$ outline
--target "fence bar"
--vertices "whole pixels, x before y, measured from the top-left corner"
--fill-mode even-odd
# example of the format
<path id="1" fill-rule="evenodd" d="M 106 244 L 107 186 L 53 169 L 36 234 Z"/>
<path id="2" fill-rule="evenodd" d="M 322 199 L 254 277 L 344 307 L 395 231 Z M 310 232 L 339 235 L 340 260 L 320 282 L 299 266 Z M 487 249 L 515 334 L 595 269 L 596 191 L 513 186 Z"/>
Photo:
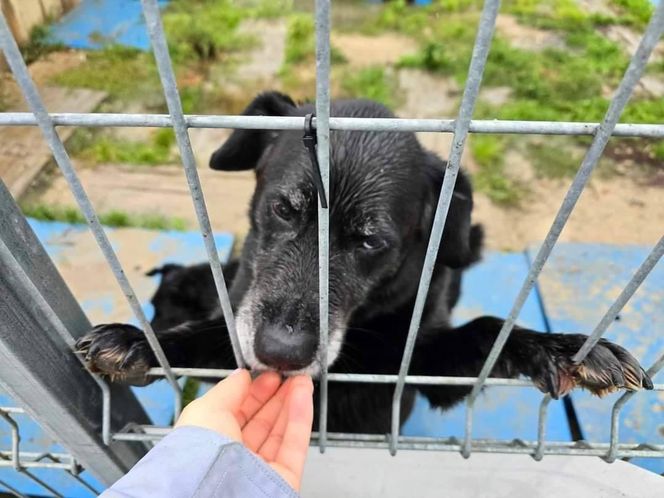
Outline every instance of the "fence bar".
<path id="1" fill-rule="evenodd" d="M 90 324 L 4 185 L 0 182 L 0 287 L 0 377 L 4 390 L 54 439 L 60 441 L 77 460 L 81 462 L 103 482 L 110 484 L 126 472 L 145 452 L 133 445 L 114 443 L 107 446 L 100 437 L 100 415 L 105 406 L 110 407 L 100 394 L 99 386 L 71 352 L 72 340 L 80 337 L 90 329 Z M 129 388 L 110 384 L 110 395 L 121 409 L 110 412 L 108 418 L 108 433 L 122 426 L 130 420 L 149 420 Z M 21 408 L 8 407 L 3 413 L 24 413 Z M 58 323 L 67 324 L 67 333 L 59 329 Z"/>
<path id="2" fill-rule="evenodd" d="M 374 448 L 389 448 L 391 443 L 391 435 L 343 433 L 328 432 L 326 438 L 328 447 Z M 488 453 L 502 453 L 525 454 L 535 457 L 539 445 L 538 441 L 479 439 L 473 441 L 473 451 Z M 542 449 L 542 455 L 566 455 L 599 457 L 604 456 L 609 448 L 609 443 L 567 442 L 552 441 L 545 444 Z M 455 437 L 444 438 L 399 436 L 398 443 L 400 449 L 411 449 L 437 451 L 450 451 L 459 452 L 464 444 Z M 618 457 L 640 457 L 659 458 L 664 457 L 664 445 L 627 443 L 618 445 Z M 156 428 L 143 426 L 147 433 L 135 434 L 120 433 L 112 435 L 114 439 L 126 441 L 158 441 L 167 435 L 171 428 Z M 311 444 L 315 445 L 321 435 L 317 432 L 312 432 Z"/>
<path id="3" fill-rule="evenodd" d="M 100 223 L 93 207 L 72 165 L 63 143 L 60 138 L 46 110 L 36 87 L 29 74 L 19 50 L 6 22 L 4 15 L 0 15 L 0 44 L 5 54 L 6 59 L 23 94 L 53 154 L 55 160 L 63 174 L 96 240 L 126 297 L 135 315 L 141 324 L 151 347 L 160 365 L 168 371 L 169 367 L 167 360 L 125 274 L 119 261 Z M 177 413 L 181 404 L 181 391 L 176 379 L 171 373 L 166 376 L 175 391 L 177 400 L 176 409 Z"/>
<path id="4" fill-rule="evenodd" d="M 325 450 L 327 427 L 328 387 L 329 300 L 329 208 L 331 204 L 329 180 L 330 174 L 330 130 L 329 126 L 330 112 L 330 0 L 316 0 L 315 4 L 316 10 L 316 107 L 317 125 L 316 130 L 317 144 L 317 156 L 325 195 L 327 199 L 327 209 L 322 207 L 320 195 L 318 205 L 318 242 L 319 264 L 319 361 L 321 365 L 320 391 L 319 429 L 321 434 L 319 440 L 319 447 L 322 454 Z"/>
<path id="5" fill-rule="evenodd" d="M 654 12 L 642 39 L 617 90 L 603 121 L 598 130 L 567 193 L 551 227 L 531 266 L 510 313 L 500 331 L 480 373 L 478 381 L 474 386 L 467 400 L 466 430 L 463 453 L 464 457 L 470 457 L 472 430 L 472 408 L 485 380 L 493 368 L 512 330 L 516 320 L 537 278 L 549 256 L 573 209 L 599 159 L 624 108 L 644 70 L 649 57 L 664 29 L 664 2 L 660 2 Z"/>
<path id="6" fill-rule="evenodd" d="M 240 368 L 245 366 L 235 326 L 235 322 L 223 274 L 201 185 L 184 115 L 165 36 L 157 0 L 141 0 L 142 5 L 164 94 L 171 118 L 191 195 L 206 249 L 215 284 L 226 324 L 236 363 Z"/>
<path id="7" fill-rule="evenodd" d="M 429 376 L 428 376 L 406 375 L 405 384 L 426 385 L 471 386 L 476 383 L 478 377 Z M 385 384 L 396 383 L 399 379 L 398 375 L 390 374 L 364 374 L 342 373 L 328 373 L 328 380 L 335 382 L 360 383 L 376 383 Z M 175 375 L 215 379 L 221 379 L 231 374 L 233 370 L 225 369 L 191 368 L 177 368 L 171 368 Z M 524 379 L 494 378 L 487 378 L 485 382 L 487 386 L 534 387 L 534 385 L 530 380 Z M 148 370 L 147 375 L 163 377 L 165 373 L 163 369 L 157 367 Z M 653 385 L 653 391 L 664 391 L 664 383 Z"/>
<path id="8" fill-rule="evenodd" d="M 101 492 L 98 490 L 82 478 L 82 477 L 72 470 L 71 466 L 72 467 L 76 468 L 77 465 L 74 459 L 72 459 L 72 465 L 66 469 L 66 472 L 81 485 L 93 493 L 93 496 L 98 496 Z M 56 456 L 50 453 L 44 453 L 37 458 L 35 462 L 39 465 L 41 460 L 45 458 L 55 462 L 55 464 L 60 464 L 60 459 Z M 42 467 L 45 464 L 41 463 Z M 69 465 L 67 464 L 61 464 L 64 465 Z"/>
<path id="9" fill-rule="evenodd" d="M 455 123 L 454 136 L 449 158 L 446 167 L 421 276 L 400 368 L 399 375 L 393 396 L 391 426 L 391 444 L 390 451 L 392 455 L 396 454 L 399 429 L 401 400 L 407 375 L 429 288 L 448 211 L 455 184 L 472 115 L 478 94 L 484 69 L 489 51 L 501 0 L 486 0 L 483 8 L 467 77 L 458 118 Z"/>
<path id="10" fill-rule="evenodd" d="M 595 134 L 600 123 L 576 122 L 501 120 L 471 120 L 469 130 L 472 133 L 509 134 L 521 134 L 591 136 Z M 453 133 L 455 124 L 455 119 L 372 118 L 330 117 L 330 130 L 400 132 L 432 132 Z M 48 115 L 56 126 L 106 127 L 155 127 L 168 128 L 173 126 L 173 121 L 169 115 L 159 114 L 78 113 L 53 113 Z M 304 117 L 252 116 L 184 115 L 187 128 L 261 129 L 272 130 L 302 130 L 304 125 Z M 617 124 L 611 136 L 622 137 L 664 138 L 664 124 Z M 0 126 L 35 126 L 39 124 L 33 114 L 24 112 L 0 112 Z M 316 125 L 316 117 L 312 122 Z"/>
<path id="11" fill-rule="evenodd" d="M 606 459 L 608 462 L 612 462 L 619 457 L 618 452 L 619 427 L 618 423 L 620 411 L 624 406 L 633 396 L 636 392 L 632 391 L 625 393 L 617 400 L 612 409 L 611 418 L 611 425 L 610 446 Z M 664 367 L 664 354 L 662 354 L 658 360 L 645 372 L 652 378 Z"/>
<path id="12" fill-rule="evenodd" d="M 607 311 L 593 331 L 573 358 L 573 362 L 577 364 L 581 363 L 590 351 L 597 343 L 610 325 L 614 322 L 616 318 L 624 306 L 658 262 L 664 254 L 664 236 L 662 236 L 651 252 L 641 265 L 615 301 Z"/>
<path id="13" fill-rule="evenodd" d="M 538 431 L 537 446 L 533 457 L 536 461 L 540 461 L 543 458 L 546 428 L 546 423 L 548 412 L 548 407 L 552 399 L 550 395 L 546 394 L 541 401 L 538 418 Z"/>

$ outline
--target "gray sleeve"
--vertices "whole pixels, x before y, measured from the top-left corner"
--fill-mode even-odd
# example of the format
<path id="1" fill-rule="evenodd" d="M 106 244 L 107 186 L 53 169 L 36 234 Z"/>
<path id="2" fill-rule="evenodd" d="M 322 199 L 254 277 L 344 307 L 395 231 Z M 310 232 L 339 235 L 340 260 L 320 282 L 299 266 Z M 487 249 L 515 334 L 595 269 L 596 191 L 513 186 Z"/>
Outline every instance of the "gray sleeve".
<path id="1" fill-rule="evenodd" d="M 191 426 L 176 429 L 164 438 L 123 477 L 101 495 L 102 498 L 135 498 L 160 497 L 181 498 L 230 497 L 265 498 L 297 497 L 298 495 L 274 470 L 240 444 L 210 430 Z"/>

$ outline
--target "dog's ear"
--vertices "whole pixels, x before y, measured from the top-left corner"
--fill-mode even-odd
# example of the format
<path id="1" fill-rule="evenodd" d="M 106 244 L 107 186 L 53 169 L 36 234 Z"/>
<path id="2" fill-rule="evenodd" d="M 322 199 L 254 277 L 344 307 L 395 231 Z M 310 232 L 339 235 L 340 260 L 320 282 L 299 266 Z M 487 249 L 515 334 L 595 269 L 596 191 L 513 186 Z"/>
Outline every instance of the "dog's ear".
<path id="1" fill-rule="evenodd" d="M 464 268 L 480 260 L 483 240 L 483 228 L 479 225 L 471 225 L 471 216 L 473 205 L 472 189 L 471 182 L 461 169 L 457 177 L 437 258 L 438 262 L 452 268 Z M 443 179 L 442 173 L 445 169 L 445 163 L 433 154 L 428 153 L 429 159 L 428 171 L 432 176 L 432 194 L 428 202 L 427 210 L 431 214 L 427 215 L 427 231 L 431 228 Z"/>
<path id="2" fill-rule="evenodd" d="M 253 130 L 239 129 L 234 131 L 225 143 L 211 155 L 209 166 L 214 170 L 235 171 L 253 169 L 268 145 L 276 134 L 268 130 Z M 260 93 L 242 113 L 246 116 L 286 116 L 297 106 L 290 97 L 276 91 Z"/>
<path id="3" fill-rule="evenodd" d="M 153 268 L 145 273 L 146 276 L 150 276 L 161 275 L 165 276 L 175 270 L 179 270 L 185 267 L 181 266 L 183 265 L 168 263 L 160 267 Z"/>

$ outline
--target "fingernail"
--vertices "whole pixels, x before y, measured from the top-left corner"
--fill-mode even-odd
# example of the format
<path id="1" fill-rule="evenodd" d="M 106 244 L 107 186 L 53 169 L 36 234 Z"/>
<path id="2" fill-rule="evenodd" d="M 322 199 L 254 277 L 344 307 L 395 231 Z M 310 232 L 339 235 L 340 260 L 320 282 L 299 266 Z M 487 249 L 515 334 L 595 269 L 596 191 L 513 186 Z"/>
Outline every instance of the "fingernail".
<path id="1" fill-rule="evenodd" d="M 229 377 L 233 376 L 243 371 L 245 369 L 240 368 L 236 368 L 229 376 Z"/>

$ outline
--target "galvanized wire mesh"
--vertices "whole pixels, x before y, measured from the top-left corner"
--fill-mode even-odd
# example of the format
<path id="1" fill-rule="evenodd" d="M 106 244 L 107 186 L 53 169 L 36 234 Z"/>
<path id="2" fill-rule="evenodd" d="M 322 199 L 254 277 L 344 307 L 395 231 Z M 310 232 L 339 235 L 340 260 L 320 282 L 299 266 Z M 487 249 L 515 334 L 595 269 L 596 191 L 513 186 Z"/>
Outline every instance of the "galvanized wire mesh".
<path id="1" fill-rule="evenodd" d="M 396 375 L 374 375 L 328 373 L 326 366 L 321 375 L 321 404 L 319 430 L 313 437 L 323 452 L 326 446 L 370 447 L 388 448 L 394 454 L 399 448 L 458 451 L 467 457 L 473 452 L 530 454 L 537 459 L 549 454 L 601 456 L 609 460 L 635 456 L 664 457 L 664 445 L 622 444 L 618 442 L 618 421 L 621 409 L 635 393 L 623 395 L 613 407 L 610 442 L 600 443 L 546 441 L 544 429 L 550 397 L 544 395 L 540 408 L 537 441 L 505 441 L 472 439 L 474 404 L 483 386 L 531 386 L 529 380 L 491 379 L 489 375 L 514 326 L 516 320 L 607 143 L 611 136 L 664 138 L 664 124 L 617 124 L 620 116 L 646 66 L 647 61 L 664 29 L 664 2 L 660 2 L 601 123 L 584 123 L 533 121 L 477 121 L 472 119 L 500 5 L 499 0 L 487 0 L 483 8 L 458 118 L 453 120 L 341 118 L 330 117 L 330 0 L 316 0 L 316 118 L 314 122 L 318 141 L 318 157 L 325 190 L 329 193 L 329 130 L 420 131 L 450 133 L 454 135 L 400 369 Z M 463 150 L 468 133 L 590 135 L 593 140 L 524 282 L 513 306 L 479 375 L 475 378 L 409 376 L 408 371 Z M 48 114 L 4 19 L 0 16 L 0 46 L 31 109 L 31 113 L 0 113 L 0 125 L 39 126 L 97 241 L 143 330 L 161 367 L 150 369 L 150 375 L 166 377 L 173 388 L 178 415 L 182 394 L 175 377 L 182 375 L 216 378 L 229 374 L 224 370 L 175 368 L 171 367 L 100 224 L 94 209 L 79 180 L 56 129 L 58 125 L 123 127 L 132 126 L 173 127 L 237 363 L 244 364 L 236 333 L 228 292 L 218 257 L 188 133 L 189 128 L 235 128 L 285 130 L 303 130 L 305 119 L 296 117 L 234 116 L 184 116 L 156 0 L 141 0 L 170 115 L 142 114 Z M 400 402 L 406 384 L 473 386 L 466 407 L 466 431 L 464 440 L 399 436 Z M 327 382 L 394 383 L 395 387 L 392 410 L 392 429 L 389 435 L 345 434 L 327 432 Z M 664 236 L 656 245 L 615 302 L 607 311 L 574 359 L 580 362 L 597 342 L 664 253 Z M 318 205 L 320 312 L 320 341 L 325 346 L 328 338 L 329 254 L 329 211 Z M 104 396 L 103 427 L 104 441 L 153 441 L 162 437 L 168 429 L 133 425 L 112 434 L 110 427 L 110 396 Z M 3 453 L 22 472 L 34 464 L 60 466 L 71 472 L 76 463 L 62 463 L 64 457 L 52 454 L 47 464 L 13 450 Z M 650 375 L 657 373 L 664 365 L 664 355 L 647 370 Z M 0 415 L 11 423 L 8 412 L 0 409 Z M 664 391 L 664 385 L 656 384 L 654 389 Z M 99 386 L 104 390 L 105 383 L 98 379 Z M 327 366 L 326 357 L 320 363 Z"/>

